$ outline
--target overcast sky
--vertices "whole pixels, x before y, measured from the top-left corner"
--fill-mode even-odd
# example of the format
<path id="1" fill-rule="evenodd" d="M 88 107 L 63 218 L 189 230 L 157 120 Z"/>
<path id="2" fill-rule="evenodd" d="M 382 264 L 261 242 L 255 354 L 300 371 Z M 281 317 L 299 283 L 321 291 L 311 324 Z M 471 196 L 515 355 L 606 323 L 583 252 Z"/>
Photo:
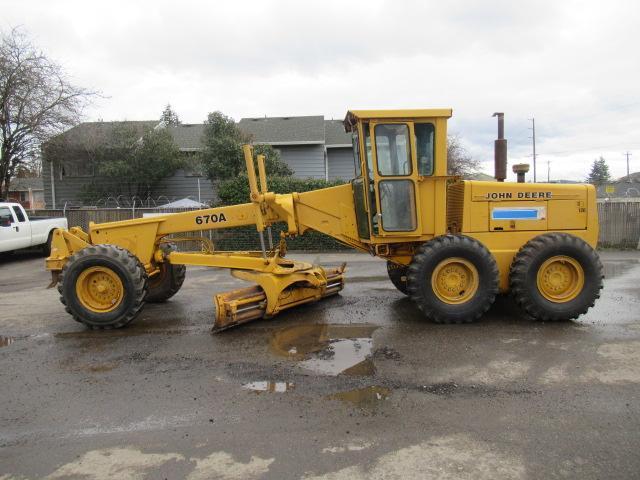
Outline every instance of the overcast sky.
<path id="1" fill-rule="evenodd" d="M 63 64 L 78 84 L 101 91 L 106 96 L 86 111 L 87 120 L 155 119 L 169 101 L 184 123 L 201 123 L 209 112 L 219 110 L 232 117 L 324 114 L 326 118 L 342 118 L 349 108 L 452 107 L 454 112 L 449 131 L 460 135 L 473 155 L 483 161 L 484 170 L 492 173 L 493 143 L 496 133 L 495 111 L 505 111 L 510 163 L 531 162 L 530 117 L 537 121 L 538 180 L 547 178 L 547 161 L 551 161 L 551 178 L 584 179 L 594 159 L 603 154 L 615 177 L 626 174 L 625 150 L 632 151 L 631 171 L 640 171 L 640 60 L 639 47 L 640 1 L 379 1 L 228 1 L 224 2 L 166 1 L 70 1 L 0 0 L 0 29 L 21 25 L 50 57 Z"/>

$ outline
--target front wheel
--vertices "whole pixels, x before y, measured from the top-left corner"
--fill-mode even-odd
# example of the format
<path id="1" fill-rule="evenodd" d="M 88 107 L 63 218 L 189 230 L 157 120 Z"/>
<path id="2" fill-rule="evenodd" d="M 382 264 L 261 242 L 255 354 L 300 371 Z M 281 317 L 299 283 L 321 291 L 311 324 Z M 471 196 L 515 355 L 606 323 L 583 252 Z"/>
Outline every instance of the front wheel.
<path id="1" fill-rule="evenodd" d="M 426 317 L 437 323 L 469 323 L 478 319 L 487 311 L 494 301 L 498 291 L 498 267 L 491 253 L 478 240 L 462 235 L 447 235 L 432 239 L 424 244 L 413 258 L 408 271 L 408 290 L 411 297 Z"/>
<path id="2" fill-rule="evenodd" d="M 146 299 L 147 302 L 158 303 L 164 302 L 176 294 L 180 289 L 184 282 L 186 274 L 186 265 L 170 264 L 166 262 L 161 264 L 159 272 L 149 278 L 148 282 L 149 286 L 149 290 Z"/>
<path id="3" fill-rule="evenodd" d="M 402 293 L 409 296 L 407 285 L 407 278 L 408 266 L 398 264 L 388 260 L 387 263 L 387 272 L 390 279 L 393 285 Z"/>
<path id="4" fill-rule="evenodd" d="M 599 297 L 603 284 L 603 267 L 595 250 L 582 239 L 566 233 L 548 233 L 536 237 L 525 244 L 515 256 L 510 269 L 510 290 L 517 304 L 530 316 L 540 321 L 564 321 L 576 318 L 587 311 Z"/>
<path id="5" fill-rule="evenodd" d="M 93 329 L 108 329 L 124 327 L 137 317 L 144 305 L 147 292 L 147 274 L 139 259 L 127 250 L 113 245 L 95 245 L 83 249 L 74 254 L 65 265 L 61 274 L 58 289 L 61 301 L 75 320 Z"/>

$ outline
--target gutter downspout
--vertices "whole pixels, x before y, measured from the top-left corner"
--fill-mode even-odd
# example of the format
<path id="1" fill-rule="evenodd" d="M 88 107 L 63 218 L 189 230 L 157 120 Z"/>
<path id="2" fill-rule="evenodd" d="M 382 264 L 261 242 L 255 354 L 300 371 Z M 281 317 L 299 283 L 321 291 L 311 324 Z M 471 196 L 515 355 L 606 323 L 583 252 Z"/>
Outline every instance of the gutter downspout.
<path id="1" fill-rule="evenodd" d="M 56 201 L 55 186 L 55 182 L 54 167 L 53 162 L 50 162 L 50 167 L 51 187 L 52 205 L 52 209 L 56 209 Z"/>
<path id="2" fill-rule="evenodd" d="M 324 148 L 324 163 L 325 177 L 325 181 L 329 181 L 328 162 L 328 153 L 327 148 L 325 143 Z"/>

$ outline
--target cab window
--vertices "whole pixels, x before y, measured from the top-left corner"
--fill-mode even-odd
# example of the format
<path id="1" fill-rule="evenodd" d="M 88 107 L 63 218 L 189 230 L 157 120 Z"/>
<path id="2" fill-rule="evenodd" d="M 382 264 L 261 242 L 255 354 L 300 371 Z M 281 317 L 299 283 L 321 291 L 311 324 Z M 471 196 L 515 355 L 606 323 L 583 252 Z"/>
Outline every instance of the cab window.
<path id="1" fill-rule="evenodd" d="M 381 176 L 403 176 L 410 175 L 412 170 L 410 154 L 409 133 L 407 124 L 382 124 L 375 127 L 375 137 L 377 160 L 378 171 Z"/>
<path id="2" fill-rule="evenodd" d="M 368 179 L 371 180 L 373 179 L 373 169 L 372 162 L 371 145 L 371 141 L 369 127 L 369 123 L 363 123 L 364 142 L 365 152 L 366 165 L 367 167 Z"/>
<path id="3" fill-rule="evenodd" d="M 25 217 L 22 211 L 19 207 L 15 206 L 12 206 L 13 210 L 18 222 L 22 223 L 26 221 Z"/>
<path id="4" fill-rule="evenodd" d="M 10 209 L 7 207 L 0 207 L 0 226 L 7 227 L 5 226 L 10 226 L 13 222 L 13 220 Z"/>
<path id="5" fill-rule="evenodd" d="M 434 166 L 434 143 L 435 129 L 433 124 L 429 123 L 416 123 L 414 126 L 416 149 L 417 153 L 418 171 L 419 175 L 424 176 L 432 175 Z"/>
<path id="6" fill-rule="evenodd" d="M 352 138 L 353 153 L 354 157 L 355 178 L 361 177 L 361 165 L 359 155 L 359 139 L 357 133 L 353 133 Z"/>

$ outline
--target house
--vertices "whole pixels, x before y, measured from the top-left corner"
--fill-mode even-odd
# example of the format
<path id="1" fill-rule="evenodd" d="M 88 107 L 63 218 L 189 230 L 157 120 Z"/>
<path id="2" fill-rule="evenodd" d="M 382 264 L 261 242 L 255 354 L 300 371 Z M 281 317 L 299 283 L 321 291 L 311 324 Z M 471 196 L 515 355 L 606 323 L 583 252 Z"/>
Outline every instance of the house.
<path id="1" fill-rule="evenodd" d="M 44 147 L 43 175 L 44 189 L 44 197 L 47 208 L 79 207 L 83 205 L 82 192 L 94 182 L 98 182 L 108 190 L 108 180 L 97 176 L 91 161 L 91 148 L 107 141 L 117 128 L 133 129 L 141 137 L 147 129 L 164 128 L 156 121 L 124 121 L 122 122 L 85 122 L 68 130 Z M 134 200 L 149 206 L 154 206 L 161 203 L 168 203 L 175 199 L 187 197 L 197 201 L 208 202 L 214 200 L 214 188 L 204 174 L 196 169 L 179 169 L 155 187 L 152 198 Z M 204 124 L 186 124 L 175 127 L 167 127 L 181 153 L 188 157 L 201 149 L 200 139 L 204 130 Z M 129 198 L 107 196 L 97 202 L 97 206 L 128 207 L 134 202 Z M 47 152 L 52 148 L 62 149 L 62 155 L 55 155 L 66 159 L 58 163 L 47 161 Z"/>
<path id="2" fill-rule="evenodd" d="M 620 177 L 618 180 L 602 185 L 597 186 L 597 198 L 636 198 L 640 197 L 640 172 L 635 172 L 627 176 Z"/>
<path id="3" fill-rule="evenodd" d="M 295 117 L 271 117 L 245 118 L 241 119 L 238 125 L 241 130 L 251 136 L 255 144 L 269 144 L 279 151 L 282 159 L 294 171 L 294 175 L 301 178 L 313 178 L 330 180 L 343 179 L 347 180 L 353 178 L 354 172 L 354 161 L 351 140 L 351 136 L 345 133 L 341 120 L 325 120 L 323 116 L 297 116 Z"/>
<path id="4" fill-rule="evenodd" d="M 80 124 L 57 137 L 58 148 L 62 148 L 62 157 L 69 159 L 58 164 L 46 161 L 46 146 L 43 165 L 44 196 L 47 208 L 59 208 L 82 205 L 82 191 L 94 182 L 99 182 L 103 188 L 108 180 L 96 176 L 90 161 L 90 147 L 108 140 L 116 128 L 134 128 L 141 137 L 146 129 L 167 128 L 180 151 L 187 158 L 194 157 L 194 162 L 184 169 L 178 170 L 155 186 L 151 198 L 140 200 L 156 204 L 167 203 L 178 198 L 188 198 L 205 203 L 215 200 L 215 187 L 200 169 L 195 157 L 202 147 L 205 124 L 184 124 L 166 127 L 156 121 L 128 121 L 124 122 L 88 122 Z M 280 152 L 282 160 L 289 165 L 297 177 L 333 180 L 353 178 L 354 166 L 350 135 L 345 133 L 340 120 L 325 120 L 322 115 L 313 116 L 243 118 L 238 122 L 239 129 L 251 136 L 254 143 L 271 145 Z M 114 198 L 110 196 L 101 200 L 100 206 L 129 206 L 131 199 L 122 197 Z"/>
<path id="5" fill-rule="evenodd" d="M 41 177 L 36 177 L 32 178 L 14 178 L 11 182 L 9 190 L 8 201 L 20 203 L 25 209 L 42 209 L 45 205 L 44 197 L 43 180 Z"/>

